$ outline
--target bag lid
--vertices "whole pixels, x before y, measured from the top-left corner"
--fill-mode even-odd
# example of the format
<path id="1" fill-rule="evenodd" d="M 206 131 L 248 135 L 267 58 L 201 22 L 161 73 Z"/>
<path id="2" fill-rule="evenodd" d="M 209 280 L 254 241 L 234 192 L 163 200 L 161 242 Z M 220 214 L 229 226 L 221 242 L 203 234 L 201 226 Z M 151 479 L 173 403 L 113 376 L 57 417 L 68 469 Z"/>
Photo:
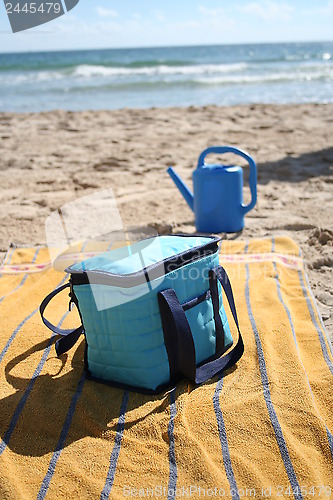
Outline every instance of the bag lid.
<path id="1" fill-rule="evenodd" d="M 89 274 L 89 281 L 91 284 L 91 275 L 99 274 L 123 278 L 144 275 L 149 271 L 161 265 L 163 274 L 204 256 L 209 253 L 213 253 L 217 251 L 220 238 L 212 236 L 172 235 L 163 235 L 152 238 L 145 239 L 134 243 L 93 257 L 68 267 L 66 271 L 70 273 L 76 284 L 83 283 L 83 281 L 75 279 L 83 275 Z"/>

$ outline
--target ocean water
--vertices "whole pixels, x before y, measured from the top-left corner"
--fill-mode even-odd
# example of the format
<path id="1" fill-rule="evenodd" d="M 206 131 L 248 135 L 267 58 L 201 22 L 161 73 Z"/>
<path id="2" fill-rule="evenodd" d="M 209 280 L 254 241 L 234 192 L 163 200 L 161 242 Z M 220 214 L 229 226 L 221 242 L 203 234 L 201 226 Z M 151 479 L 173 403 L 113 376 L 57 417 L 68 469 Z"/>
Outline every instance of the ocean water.
<path id="1" fill-rule="evenodd" d="M 12 54 L 0 54 L 0 110 L 23 112 L 63 109 L 67 110 L 136 108 L 216 104 L 227 105 L 250 103 L 276 103 L 333 102 L 333 42 L 315 43 L 260 44 L 184 47 L 50 52 Z"/>

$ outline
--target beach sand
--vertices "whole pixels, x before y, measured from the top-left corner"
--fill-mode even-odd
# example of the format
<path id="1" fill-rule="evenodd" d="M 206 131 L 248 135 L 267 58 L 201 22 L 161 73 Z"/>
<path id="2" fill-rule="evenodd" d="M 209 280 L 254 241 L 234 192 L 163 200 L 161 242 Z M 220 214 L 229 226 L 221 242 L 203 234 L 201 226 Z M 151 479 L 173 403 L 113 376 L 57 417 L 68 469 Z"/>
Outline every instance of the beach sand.
<path id="1" fill-rule="evenodd" d="M 112 188 L 116 196 L 122 219 L 126 226 L 151 225 L 160 232 L 191 232 L 195 231 L 193 214 L 166 173 L 166 168 L 172 164 L 191 188 L 191 176 L 200 152 L 208 146 L 229 144 L 246 150 L 256 160 L 258 167 L 258 204 L 246 217 L 245 228 L 240 235 L 222 235 L 222 237 L 242 239 L 288 235 L 300 245 L 304 255 L 311 286 L 328 332 L 333 337 L 333 104 L 275 105 L 258 105 L 223 107 L 216 106 L 162 109 L 72 112 L 58 111 L 30 114 L 0 113 L 0 158 L 1 194 L 0 257 L 2 261 L 10 242 L 32 246 L 45 243 L 45 218 L 54 210 L 68 202 L 105 188 Z M 245 187 L 245 199 L 249 199 L 249 190 Z M 224 161 L 236 159 L 225 155 Z"/>

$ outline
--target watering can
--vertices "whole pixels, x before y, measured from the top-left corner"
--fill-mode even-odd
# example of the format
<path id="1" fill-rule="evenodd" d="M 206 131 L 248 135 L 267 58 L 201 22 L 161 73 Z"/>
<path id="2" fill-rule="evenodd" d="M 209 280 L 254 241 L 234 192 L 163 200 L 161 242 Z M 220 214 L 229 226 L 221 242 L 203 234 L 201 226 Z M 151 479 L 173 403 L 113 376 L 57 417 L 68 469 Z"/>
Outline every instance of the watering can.
<path id="1" fill-rule="evenodd" d="M 244 216 L 255 206 L 257 198 L 257 171 L 255 162 L 246 152 L 231 146 L 222 146 L 218 147 L 211 147 L 202 152 L 198 161 L 198 167 L 193 173 L 193 182 L 194 196 L 171 166 L 166 170 L 173 180 L 188 204 L 195 214 L 195 222 L 197 231 L 205 233 L 217 233 L 224 232 L 229 233 L 241 231 L 244 226 Z M 231 153 L 243 157 L 248 163 L 250 167 L 249 181 L 252 199 L 248 205 L 243 205 L 243 169 L 239 166 L 226 166 L 218 164 L 204 164 L 207 154 L 218 154 Z"/>

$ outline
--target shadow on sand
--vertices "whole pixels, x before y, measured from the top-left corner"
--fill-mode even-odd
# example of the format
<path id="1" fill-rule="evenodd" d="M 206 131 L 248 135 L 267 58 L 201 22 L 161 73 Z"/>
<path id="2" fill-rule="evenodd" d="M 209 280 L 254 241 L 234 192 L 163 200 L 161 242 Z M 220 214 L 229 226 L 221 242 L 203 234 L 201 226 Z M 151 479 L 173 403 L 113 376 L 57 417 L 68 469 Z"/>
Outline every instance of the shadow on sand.
<path id="1" fill-rule="evenodd" d="M 275 162 L 258 163 L 258 183 L 265 184 L 272 180 L 284 182 L 300 182 L 312 178 L 322 176 L 328 177 L 333 175 L 333 147 L 296 156 L 291 155 Z M 333 182 L 332 179 L 326 179 L 326 182 Z"/>

